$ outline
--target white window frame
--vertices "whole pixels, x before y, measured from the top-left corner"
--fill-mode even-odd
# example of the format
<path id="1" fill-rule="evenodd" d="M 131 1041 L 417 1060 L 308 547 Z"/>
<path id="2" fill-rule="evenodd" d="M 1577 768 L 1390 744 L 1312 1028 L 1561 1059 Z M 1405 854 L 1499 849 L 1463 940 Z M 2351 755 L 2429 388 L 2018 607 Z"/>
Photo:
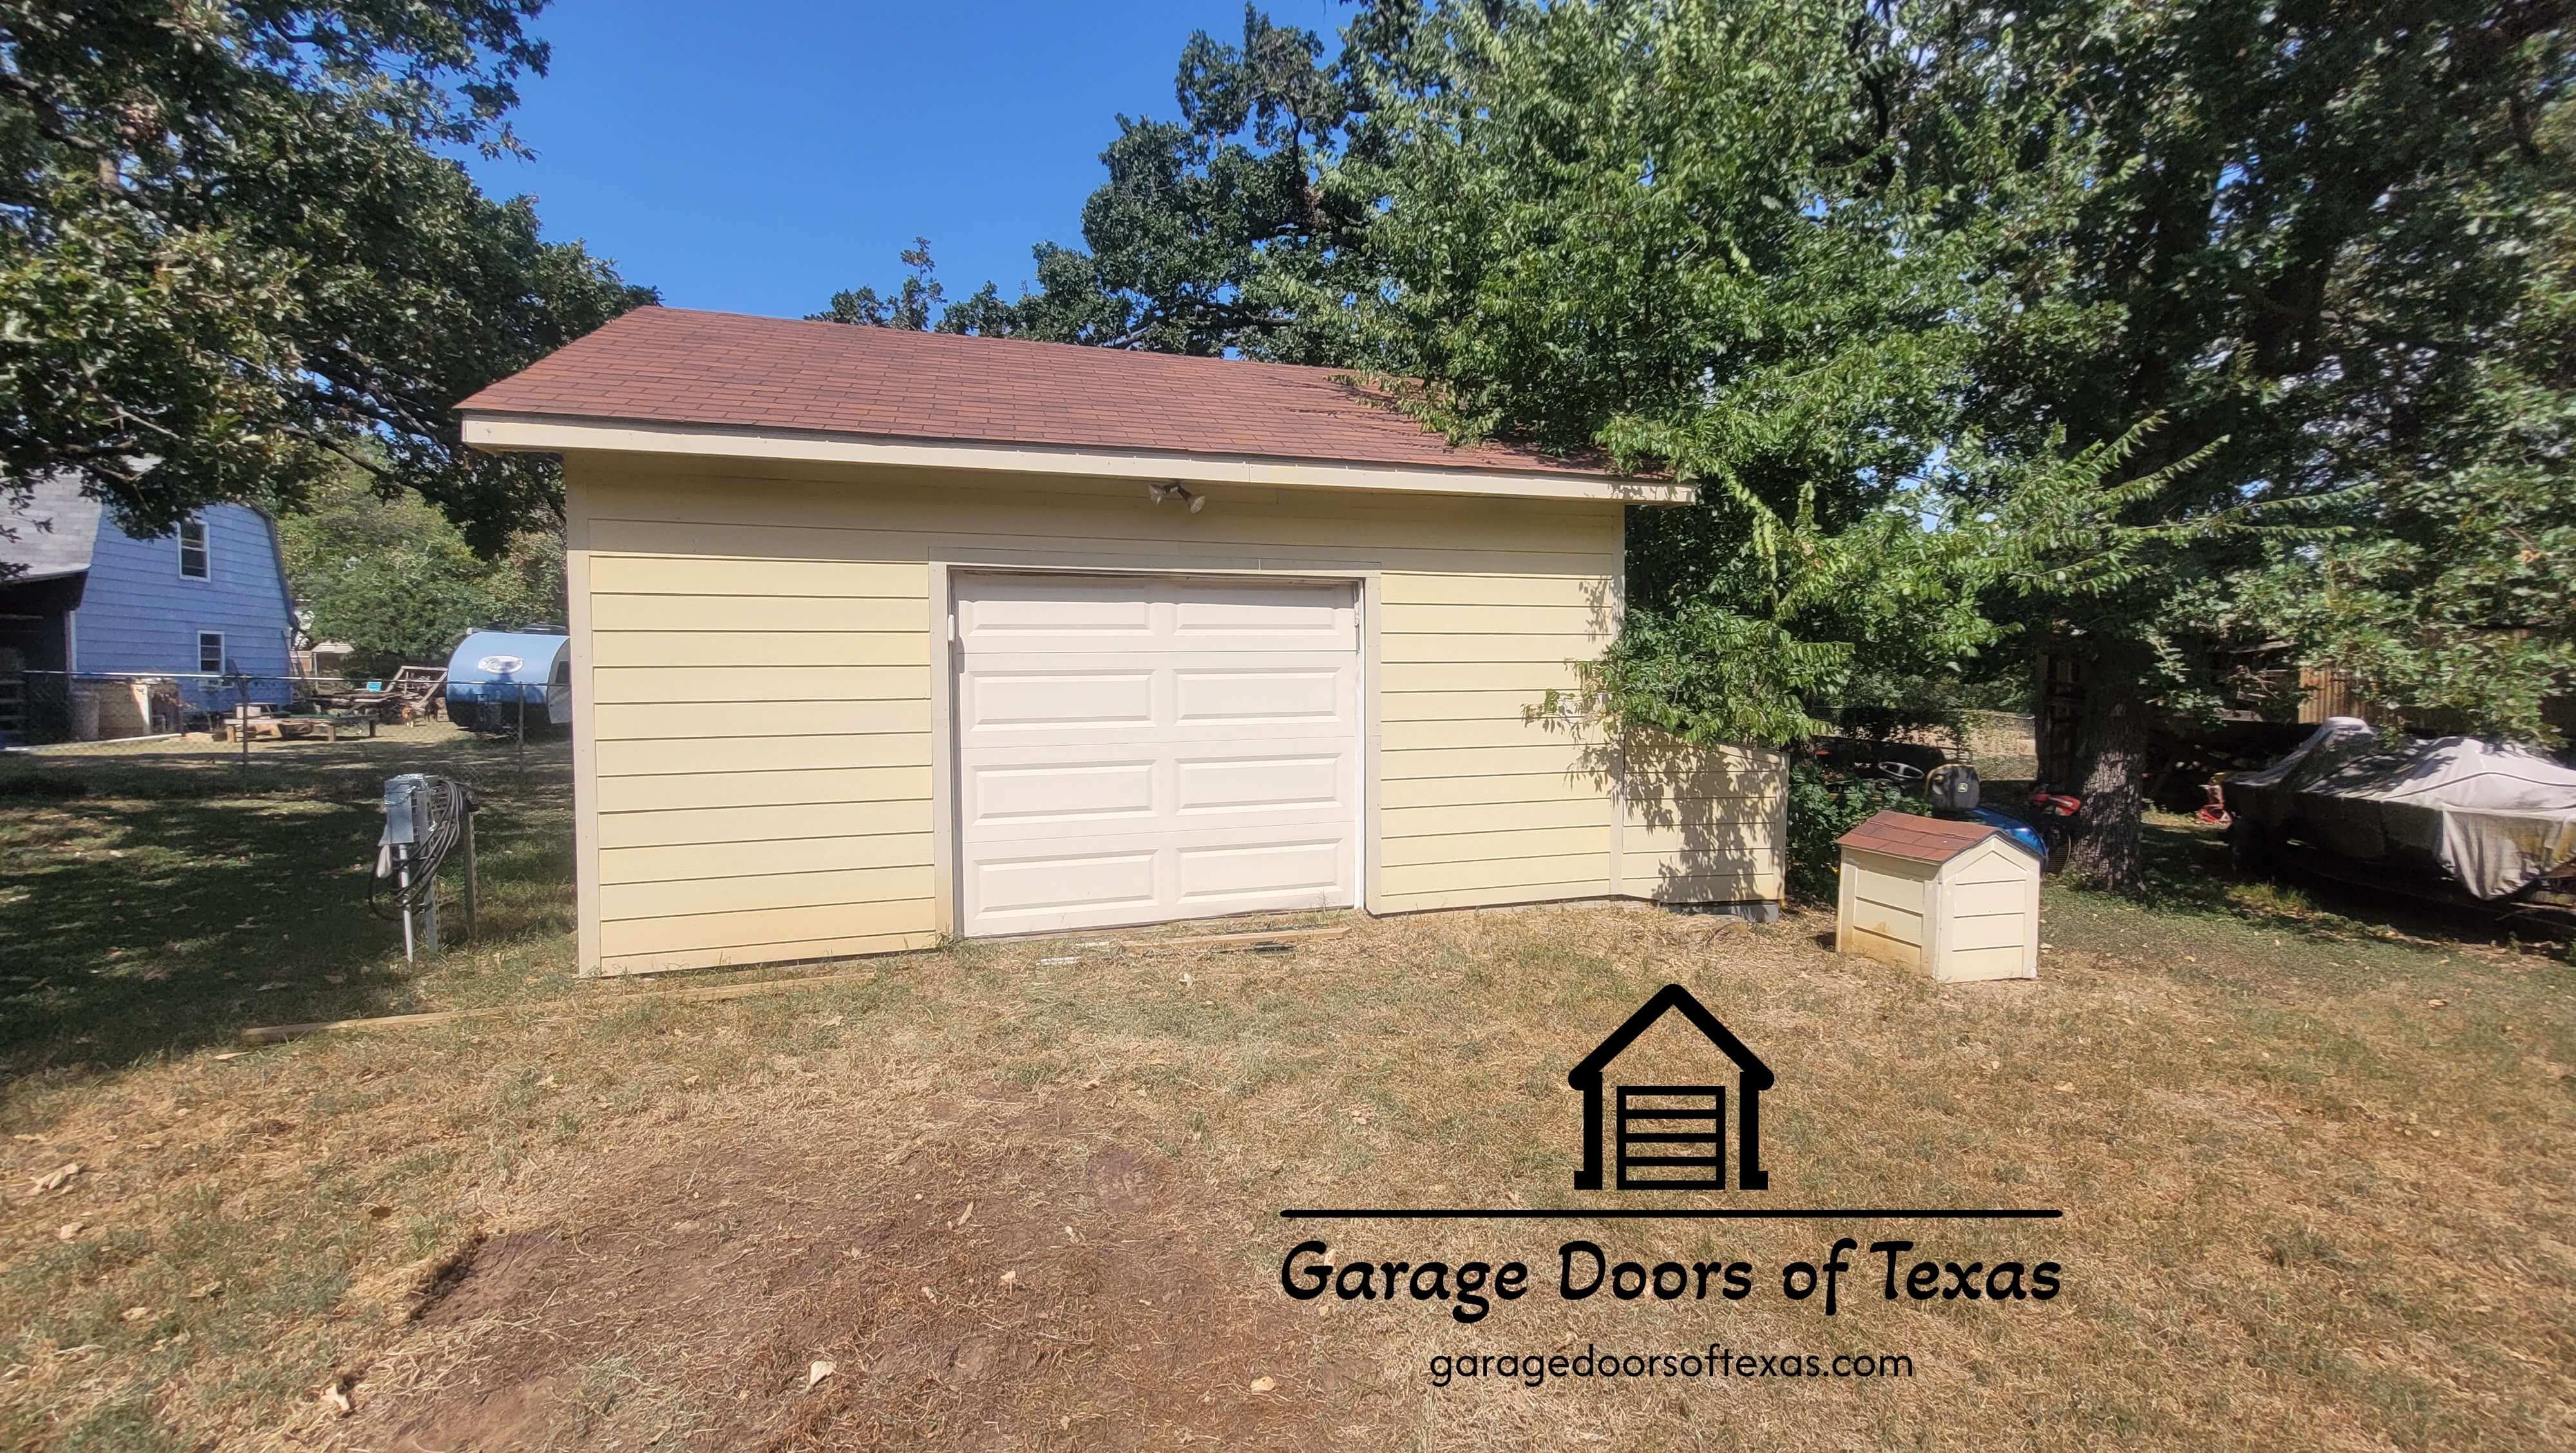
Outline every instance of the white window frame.
<path id="1" fill-rule="evenodd" d="M 198 675 L 224 675 L 228 658 L 228 643 L 224 632 L 199 630 L 197 634 L 197 657 Z M 206 646 L 209 639 L 215 643 L 216 664 L 210 669 L 206 664 Z"/>
<path id="2" fill-rule="evenodd" d="M 178 572 L 181 578 L 195 580 L 211 580 L 211 531 L 203 515 L 191 515 L 180 522 L 176 532 L 178 551 Z M 201 569 L 192 573 L 188 567 L 190 549 L 189 534 L 192 529 L 196 535 L 196 551 Z"/>

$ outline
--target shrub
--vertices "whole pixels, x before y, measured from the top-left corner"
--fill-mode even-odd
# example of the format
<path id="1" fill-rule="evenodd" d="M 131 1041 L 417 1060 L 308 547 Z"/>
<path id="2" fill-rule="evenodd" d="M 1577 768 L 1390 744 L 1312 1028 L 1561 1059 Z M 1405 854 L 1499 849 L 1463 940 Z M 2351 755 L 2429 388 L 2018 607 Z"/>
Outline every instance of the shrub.
<path id="1" fill-rule="evenodd" d="M 1892 782 L 1831 774 L 1809 760 L 1792 760 L 1787 803 L 1789 842 L 1788 887 L 1795 898 L 1828 902 L 1837 895 L 1839 851 L 1834 841 L 1868 816 L 1890 809 L 1924 815 L 1925 804 L 1907 796 Z"/>

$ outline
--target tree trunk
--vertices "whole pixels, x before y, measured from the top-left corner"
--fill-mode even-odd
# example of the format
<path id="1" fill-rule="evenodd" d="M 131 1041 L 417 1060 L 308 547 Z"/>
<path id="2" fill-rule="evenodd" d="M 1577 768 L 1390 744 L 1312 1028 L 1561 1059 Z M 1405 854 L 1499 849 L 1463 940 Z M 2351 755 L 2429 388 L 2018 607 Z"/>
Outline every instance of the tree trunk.
<path id="1" fill-rule="evenodd" d="M 2030 673 L 2030 702 L 2033 725 L 2034 786 L 2044 785 L 2053 790 L 2063 790 L 2075 780 L 2072 770 L 2061 767 L 2061 761 L 2071 749 L 2070 734 L 2060 720 L 2054 663 L 2066 653 L 2063 643 L 2051 642 L 2034 653 Z"/>
<path id="2" fill-rule="evenodd" d="M 2070 849 L 2068 869 L 2115 891 L 2134 894 L 2143 884 L 2140 854 L 2142 801 L 2140 783 L 2148 737 L 2148 717 L 2132 674 L 2093 660 L 2087 674 L 2075 748 L 2080 780 L 2073 790 L 2084 800 L 2077 833 Z"/>

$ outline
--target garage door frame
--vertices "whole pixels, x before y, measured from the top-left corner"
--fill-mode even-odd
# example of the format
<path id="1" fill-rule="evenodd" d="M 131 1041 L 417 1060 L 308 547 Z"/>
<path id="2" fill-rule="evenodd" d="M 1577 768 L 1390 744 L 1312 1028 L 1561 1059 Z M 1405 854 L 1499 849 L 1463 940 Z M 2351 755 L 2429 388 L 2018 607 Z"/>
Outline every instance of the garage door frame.
<path id="1" fill-rule="evenodd" d="M 964 916 L 961 862 L 960 743 L 956 725 L 960 645 L 956 625 L 958 575 L 1046 575 L 1163 580 L 1188 579 L 1285 584 L 1355 585 L 1358 644 L 1357 707 L 1360 763 L 1354 871 L 1359 909 L 1375 913 L 1379 899 L 1379 733 L 1372 700 L 1379 669 L 1379 570 L 1373 565 L 1320 562 L 1287 568 L 1229 557 L 1194 558 L 1178 569 L 1170 556 L 1140 557 L 1085 554 L 1075 560 L 1033 552 L 976 551 L 945 554 L 934 544 L 929 565 L 930 628 L 933 637 L 932 752 L 933 844 L 937 930 L 943 939 L 958 937 Z"/>

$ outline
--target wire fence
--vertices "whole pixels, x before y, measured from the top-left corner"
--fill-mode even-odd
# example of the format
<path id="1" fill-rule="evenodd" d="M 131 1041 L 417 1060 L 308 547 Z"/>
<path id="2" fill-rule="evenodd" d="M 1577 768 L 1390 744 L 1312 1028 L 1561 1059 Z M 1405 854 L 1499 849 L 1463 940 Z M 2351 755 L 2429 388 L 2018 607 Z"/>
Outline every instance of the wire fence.
<path id="1" fill-rule="evenodd" d="M 86 863 L 94 839 L 119 843 L 93 902 L 154 904 L 100 913 L 197 913 L 213 935 L 251 955 L 293 954 L 303 942 L 335 943 L 356 954 L 398 938 L 408 958 L 489 934 L 559 936 L 569 929 L 571 894 L 572 742 L 542 683 L 446 682 L 437 668 L 414 668 L 395 677 L 0 673 L 0 835 L 51 844 Z M 332 903 L 385 920 L 381 937 L 354 937 L 329 922 Z M 261 904 L 290 893 L 316 916 L 259 929 Z M 153 884 L 188 884 L 181 908 L 149 898 Z M 239 896 L 197 891 L 211 883 Z"/>
<path id="2" fill-rule="evenodd" d="M 441 770 L 497 791 L 562 765 L 568 712 L 537 682 L 445 684 L 442 672 L 418 670 L 387 678 L 218 674 L 115 675 L 24 672 L 0 673 L 0 755 L 32 767 L 157 766 L 199 774 L 227 767 L 247 779 L 291 777 L 300 772 Z"/>
<path id="3" fill-rule="evenodd" d="M 1978 710 L 1954 711 L 1955 727 L 1923 726 L 1904 728 L 1882 736 L 1861 726 L 1858 716 L 1845 727 L 1853 744 L 1867 742 L 1874 751 L 1889 743 L 1899 744 L 1926 759 L 1913 765 L 1931 766 L 1933 759 L 1966 762 L 1976 767 L 1983 778 L 2006 780 L 2034 777 L 2038 772 L 2034 716 L 2024 713 Z M 1822 717 L 1842 725 L 1845 713 L 1827 710 Z"/>

